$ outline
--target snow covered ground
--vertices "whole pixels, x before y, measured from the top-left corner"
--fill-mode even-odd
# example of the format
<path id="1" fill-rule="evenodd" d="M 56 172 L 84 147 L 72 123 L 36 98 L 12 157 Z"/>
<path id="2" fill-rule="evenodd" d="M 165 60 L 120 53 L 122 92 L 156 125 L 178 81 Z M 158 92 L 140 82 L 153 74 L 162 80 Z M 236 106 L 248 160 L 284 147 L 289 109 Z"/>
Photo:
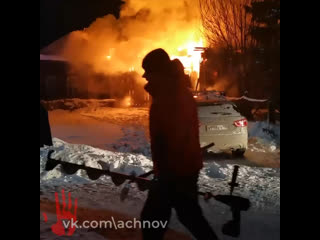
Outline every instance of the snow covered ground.
<path id="1" fill-rule="evenodd" d="M 114 152 L 97 149 L 86 145 L 76 145 L 68 144 L 58 139 L 54 139 L 54 147 L 55 153 L 53 157 L 64 161 L 101 169 L 100 161 L 105 162 L 108 167 L 113 171 L 121 172 L 129 174 L 133 172 L 139 175 L 152 170 L 152 161 L 143 155 L 137 154 Z M 258 210 L 265 210 L 279 212 L 280 208 L 280 169 L 262 168 L 242 166 L 240 171 L 239 180 L 242 184 L 240 191 L 242 196 L 250 198 L 253 202 L 253 209 Z M 227 194 L 229 191 L 228 183 L 232 175 L 233 165 L 213 163 L 206 163 L 201 175 L 200 184 L 203 189 L 207 191 L 212 191 Z M 42 149 L 40 153 L 40 184 L 54 183 L 59 185 L 60 181 L 62 184 L 69 183 L 92 183 L 89 179 L 85 172 L 79 171 L 76 176 L 65 176 L 59 167 L 53 171 L 47 172 L 43 171 L 48 149 Z M 101 181 L 108 181 L 106 178 Z"/>
<path id="2" fill-rule="evenodd" d="M 150 146 L 148 135 L 148 110 L 143 108 L 130 109 L 112 108 L 90 108 L 71 111 L 54 110 L 49 113 L 54 137 L 54 158 L 78 164 L 85 164 L 91 167 L 102 168 L 98 162 L 102 161 L 114 171 L 141 174 L 152 169 Z M 205 166 L 201 174 L 199 183 L 201 190 L 221 194 L 229 194 L 228 182 L 230 182 L 234 164 L 241 165 L 239 180 L 241 187 L 234 193 L 251 199 L 252 205 L 251 210 L 243 214 L 242 235 L 240 239 L 253 240 L 280 239 L 280 126 L 269 126 L 264 122 L 251 122 L 249 126 L 250 140 L 249 149 L 244 160 L 230 160 L 227 155 L 215 156 L 208 155 L 205 159 Z M 54 203 L 54 193 L 59 192 L 63 189 L 72 193 L 72 198 L 79 198 L 79 206 L 90 209 L 109 210 L 125 214 L 132 217 L 138 217 L 142 209 L 147 193 L 138 191 L 134 184 L 128 198 L 124 203 L 119 200 L 122 187 L 116 187 L 108 177 L 103 177 L 96 182 L 90 181 L 85 172 L 79 171 L 75 176 L 67 176 L 61 172 L 60 166 L 50 172 L 45 172 L 44 168 L 49 148 L 40 149 L 40 200 L 48 200 Z M 201 204 L 208 219 L 213 227 L 219 234 L 221 239 L 233 239 L 222 235 L 220 230 L 223 224 L 230 220 L 231 216 L 227 207 L 213 200 L 207 203 L 201 199 Z M 66 239 L 54 236 L 40 214 L 40 239 Z M 93 232 L 77 231 L 77 236 L 69 239 L 101 239 L 101 235 Z M 187 230 L 182 226 L 174 215 L 169 228 L 188 234 Z M 48 216 L 54 220 L 55 216 Z"/>
<path id="3" fill-rule="evenodd" d="M 49 112 L 53 135 L 58 138 L 70 143 L 79 144 L 85 144 L 106 150 L 131 153 L 139 153 L 150 158 L 150 148 L 148 128 L 148 119 L 149 113 L 147 108 L 111 108 L 107 107 L 103 108 L 87 107 L 73 111 L 54 110 Z M 280 167 L 280 126 L 269 126 L 264 122 L 250 122 L 249 127 L 249 149 L 246 154 L 244 159 L 237 159 L 242 163 L 250 166 L 269 167 Z M 207 155 L 205 161 L 225 161 L 230 162 L 232 158 L 231 154 L 219 154 L 215 155 Z"/>
<path id="4" fill-rule="evenodd" d="M 249 138 L 253 139 L 257 139 L 260 141 L 261 145 L 269 146 L 269 149 L 265 149 L 268 151 L 268 150 L 272 152 L 280 149 L 281 137 L 280 125 L 269 124 L 266 122 L 250 122 L 249 125 Z"/>
<path id="5" fill-rule="evenodd" d="M 58 192 L 64 189 L 68 192 L 72 192 L 72 196 L 79 198 L 79 204 L 83 207 L 89 207 L 97 209 L 107 209 L 124 213 L 133 217 L 138 217 L 146 197 L 146 193 L 140 191 L 133 185 L 127 202 L 120 202 L 120 193 L 122 188 L 116 187 L 108 177 L 103 177 L 95 182 L 91 181 L 86 174 L 80 170 L 75 176 L 67 176 L 61 172 L 60 166 L 50 172 L 45 172 L 44 169 L 46 158 L 49 149 L 40 149 L 40 191 L 44 194 L 40 197 L 54 201 L 54 192 Z M 243 229 L 243 235 L 241 239 L 277 239 L 277 235 L 280 231 L 280 170 L 267 168 L 254 168 L 245 166 L 241 166 L 239 180 L 241 187 L 234 193 L 248 198 L 252 201 L 252 208 L 249 212 L 244 214 Z M 80 164 L 84 164 L 91 167 L 101 168 L 99 161 L 105 162 L 112 170 L 120 172 L 141 174 L 152 169 L 152 163 L 150 159 L 142 155 L 127 153 L 119 153 L 97 149 L 86 145 L 76 145 L 68 144 L 58 139 L 54 139 L 54 147 L 55 153 L 52 157 L 69 162 Z M 233 165 L 213 163 L 206 163 L 201 175 L 199 183 L 201 190 L 221 194 L 228 194 L 229 190 L 228 183 L 232 175 Z M 217 231 L 221 228 L 222 224 L 226 222 L 230 216 L 228 213 L 229 209 L 222 205 L 214 201 L 207 203 L 203 201 L 201 203 L 206 216 Z M 179 231 L 187 232 L 174 217 L 170 225 L 170 227 Z M 225 236 L 220 239 L 230 239 Z M 254 238 L 251 235 L 258 237 Z"/>

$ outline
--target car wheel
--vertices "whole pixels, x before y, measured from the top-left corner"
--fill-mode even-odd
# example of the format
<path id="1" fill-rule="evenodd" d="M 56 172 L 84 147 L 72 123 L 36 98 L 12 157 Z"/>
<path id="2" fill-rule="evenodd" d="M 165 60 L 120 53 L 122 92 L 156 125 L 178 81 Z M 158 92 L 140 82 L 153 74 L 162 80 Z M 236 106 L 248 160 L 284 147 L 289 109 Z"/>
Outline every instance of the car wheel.
<path id="1" fill-rule="evenodd" d="M 237 149 L 239 150 L 232 151 L 232 155 L 235 157 L 244 157 L 246 150 L 244 149 Z"/>

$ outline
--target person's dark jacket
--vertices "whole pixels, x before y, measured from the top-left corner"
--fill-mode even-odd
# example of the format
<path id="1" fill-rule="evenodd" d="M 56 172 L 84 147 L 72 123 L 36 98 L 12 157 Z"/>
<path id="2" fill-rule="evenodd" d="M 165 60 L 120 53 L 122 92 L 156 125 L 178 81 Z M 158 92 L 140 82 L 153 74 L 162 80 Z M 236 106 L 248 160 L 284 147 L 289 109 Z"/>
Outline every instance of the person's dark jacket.
<path id="1" fill-rule="evenodd" d="M 51 146 L 53 145 L 52 140 L 51 131 L 48 116 L 48 114 L 44 107 L 43 107 L 41 103 L 40 104 L 40 148 L 46 146 Z"/>
<path id="2" fill-rule="evenodd" d="M 145 89 L 157 96 L 153 98 L 153 103 L 150 112 L 150 128 L 152 155 L 154 165 L 154 169 L 157 176 L 172 177 L 185 177 L 198 175 L 203 166 L 203 161 L 199 138 L 199 124 L 197 108 L 195 100 L 191 92 L 187 88 L 179 86 L 175 87 L 173 83 L 168 89 L 159 89 L 158 85 L 157 95 L 154 92 L 156 87 L 149 83 Z M 163 88 L 167 87 L 162 85 Z"/>

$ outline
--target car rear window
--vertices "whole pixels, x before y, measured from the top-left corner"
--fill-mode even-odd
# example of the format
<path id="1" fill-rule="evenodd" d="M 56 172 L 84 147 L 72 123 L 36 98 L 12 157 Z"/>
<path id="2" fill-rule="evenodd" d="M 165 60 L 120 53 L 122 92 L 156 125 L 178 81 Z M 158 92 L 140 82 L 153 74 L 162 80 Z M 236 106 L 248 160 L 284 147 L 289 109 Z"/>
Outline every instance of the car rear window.
<path id="1" fill-rule="evenodd" d="M 236 105 L 230 102 L 198 102 L 198 107 L 200 111 L 200 115 L 212 115 L 210 116 L 217 115 L 229 116 L 234 115 L 239 115 L 240 113 Z"/>

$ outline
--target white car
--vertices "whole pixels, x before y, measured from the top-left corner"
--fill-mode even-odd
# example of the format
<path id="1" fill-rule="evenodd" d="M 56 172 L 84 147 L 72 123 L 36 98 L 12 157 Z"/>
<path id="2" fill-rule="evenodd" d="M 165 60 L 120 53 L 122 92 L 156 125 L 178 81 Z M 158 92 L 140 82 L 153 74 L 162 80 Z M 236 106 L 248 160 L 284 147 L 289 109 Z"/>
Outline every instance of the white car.
<path id="1" fill-rule="evenodd" d="M 206 92 L 196 93 L 195 95 L 198 105 L 198 111 L 200 123 L 200 138 L 201 146 L 203 147 L 213 143 L 216 145 L 208 150 L 215 153 L 227 151 L 232 151 L 233 154 L 237 156 L 243 156 L 248 148 L 248 121 L 238 110 L 236 105 L 225 97 L 223 93 L 214 91 L 212 92 Z"/>

